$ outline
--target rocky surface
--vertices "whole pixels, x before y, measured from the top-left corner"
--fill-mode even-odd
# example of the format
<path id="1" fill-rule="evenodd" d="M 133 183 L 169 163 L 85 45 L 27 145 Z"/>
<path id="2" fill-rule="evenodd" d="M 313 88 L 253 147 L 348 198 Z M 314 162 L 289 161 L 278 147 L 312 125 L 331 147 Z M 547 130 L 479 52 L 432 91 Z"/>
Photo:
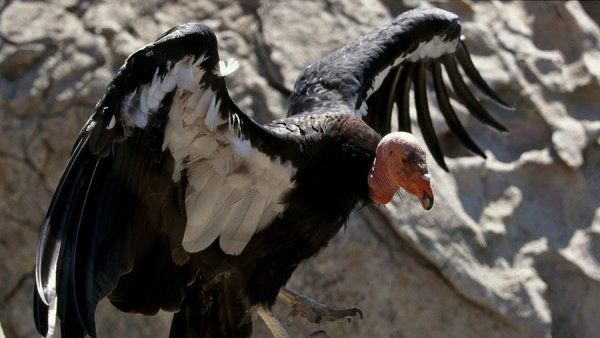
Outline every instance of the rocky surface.
<path id="1" fill-rule="evenodd" d="M 436 126 L 449 158 L 450 175 L 432 165 L 436 205 L 431 212 L 423 212 L 411 198 L 399 198 L 386 208 L 357 211 L 346 230 L 341 232 L 321 255 L 299 267 L 289 285 L 325 303 L 362 307 L 366 318 L 349 323 L 329 323 L 318 326 L 294 319 L 289 330 L 296 337 L 324 328 L 333 337 L 595 337 L 600 330 L 600 202 L 600 31 L 598 27 L 600 4 L 587 2 L 474 3 L 467 1 L 446 3 L 385 0 L 264 1 L 190 1 L 134 0 L 95 2 L 74 0 L 32 1 L 0 1 L 0 320 L 7 337 L 35 337 L 31 312 L 32 274 L 38 229 L 77 132 L 117 68 L 127 55 L 176 23 L 199 20 L 216 29 L 223 58 L 234 56 L 242 63 L 229 85 L 238 103 L 263 122 L 285 113 L 286 93 L 304 66 L 408 8 L 437 6 L 456 12 L 462 19 L 466 41 L 482 74 L 517 110 L 508 112 L 488 106 L 510 128 L 510 134 L 496 134 L 459 110 L 474 138 L 486 149 L 487 160 L 476 158 L 462 149 L 438 119 Z M 169 313 L 153 317 L 117 313 L 109 304 L 101 304 L 98 316 L 101 337 L 161 337 L 168 333 Z M 262 324 L 257 320 L 256 337 L 268 336 Z M 277 312 L 284 319 L 289 309 L 278 305 Z"/>

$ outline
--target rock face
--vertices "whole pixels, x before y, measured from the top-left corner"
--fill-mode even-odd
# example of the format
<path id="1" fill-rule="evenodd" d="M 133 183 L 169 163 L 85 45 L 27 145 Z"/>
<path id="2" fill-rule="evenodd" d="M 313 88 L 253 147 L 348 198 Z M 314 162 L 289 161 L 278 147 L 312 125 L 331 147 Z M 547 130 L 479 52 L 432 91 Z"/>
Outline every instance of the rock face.
<path id="1" fill-rule="evenodd" d="M 366 318 L 349 323 L 328 323 L 318 327 L 296 318 L 288 329 L 296 337 L 324 328 L 332 337 L 595 337 L 600 330 L 600 136 L 600 36 L 598 3 L 558 2 L 490 3 L 463 1 L 446 3 L 381 0 L 275 1 L 188 0 L 184 1 L 132 0 L 97 2 L 73 0 L 39 1 L 0 1 L 0 320 L 7 337 L 35 337 L 31 311 L 34 256 L 39 227 L 75 137 L 114 72 L 127 55 L 175 24 L 201 20 L 217 31 L 223 58 L 236 57 L 242 63 L 229 85 L 238 103 L 261 122 L 285 114 L 286 95 L 301 70 L 309 63 L 415 5 L 447 8 L 461 17 L 467 44 L 481 73 L 516 110 L 508 113 L 484 102 L 510 129 L 510 134 L 500 134 L 486 128 L 460 110 L 467 128 L 486 151 L 487 161 L 465 152 L 441 122 L 435 125 L 447 153 L 450 175 L 431 164 L 436 206 L 426 213 L 410 197 L 399 198 L 385 209 L 356 211 L 349 224 L 319 256 L 299 267 L 289 286 L 328 304 L 362 307 Z M 101 303 L 97 317 L 101 337 L 166 337 L 171 315 L 164 313 L 154 317 L 118 313 L 108 303 Z M 256 320 L 256 337 L 269 336 L 261 322 Z M 282 318 L 290 309 L 279 305 L 276 310 Z M 432 103 L 432 113 L 441 116 Z"/>

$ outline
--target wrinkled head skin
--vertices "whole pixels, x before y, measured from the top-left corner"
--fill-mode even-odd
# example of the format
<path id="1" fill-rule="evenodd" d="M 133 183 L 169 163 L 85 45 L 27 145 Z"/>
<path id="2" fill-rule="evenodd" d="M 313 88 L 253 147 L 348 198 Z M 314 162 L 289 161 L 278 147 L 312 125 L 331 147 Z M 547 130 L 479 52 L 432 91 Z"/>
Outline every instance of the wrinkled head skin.
<path id="1" fill-rule="evenodd" d="M 417 197 L 425 210 L 429 210 L 433 205 L 433 193 L 430 184 L 430 176 L 428 172 L 425 152 L 417 140 L 412 134 L 404 132 L 395 132 L 389 134 L 382 138 L 376 149 L 376 156 L 374 161 L 368 178 L 369 192 L 369 196 L 372 201 L 378 204 L 385 204 L 390 202 L 396 192 L 400 188 L 404 189 L 408 193 Z"/>

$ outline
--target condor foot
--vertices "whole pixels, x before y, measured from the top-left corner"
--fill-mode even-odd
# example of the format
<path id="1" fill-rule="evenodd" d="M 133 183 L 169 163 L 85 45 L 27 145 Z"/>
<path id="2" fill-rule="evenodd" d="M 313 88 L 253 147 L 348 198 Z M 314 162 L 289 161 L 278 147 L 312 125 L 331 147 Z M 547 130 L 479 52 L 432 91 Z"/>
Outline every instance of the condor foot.
<path id="1" fill-rule="evenodd" d="M 357 308 L 339 309 L 327 306 L 296 292 L 283 287 L 279 294 L 279 298 L 292 305 L 293 309 L 289 316 L 290 317 L 294 317 L 298 316 L 306 318 L 310 322 L 319 324 L 324 321 L 334 321 L 345 320 L 349 322 L 356 317 L 364 318 L 361 310 Z M 315 337 L 327 337 L 324 331 L 314 332 Z M 318 335 L 322 332 L 324 335 Z"/>

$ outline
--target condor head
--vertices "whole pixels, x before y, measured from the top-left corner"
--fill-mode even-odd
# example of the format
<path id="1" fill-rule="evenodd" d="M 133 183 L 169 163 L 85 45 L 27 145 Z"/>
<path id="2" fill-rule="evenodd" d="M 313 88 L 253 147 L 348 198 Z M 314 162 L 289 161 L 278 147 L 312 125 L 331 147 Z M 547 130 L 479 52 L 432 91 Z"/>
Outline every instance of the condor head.
<path id="1" fill-rule="evenodd" d="M 395 132 L 389 134 L 382 138 L 377 147 L 376 152 L 376 156 L 369 174 L 368 180 L 369 190 L 369 196 L 372 201 L 379 204 L 385 204 L 392 200 L 394 194 L 401 188 L 410 194 L 416 196 L 420 201 L 424 209 L 429 210 L 433 205 L 434 198 L 430 183 L 430 176 L 428 172 L 425 152 L 417 140 L 412 134 L 404 132 Z"/>

